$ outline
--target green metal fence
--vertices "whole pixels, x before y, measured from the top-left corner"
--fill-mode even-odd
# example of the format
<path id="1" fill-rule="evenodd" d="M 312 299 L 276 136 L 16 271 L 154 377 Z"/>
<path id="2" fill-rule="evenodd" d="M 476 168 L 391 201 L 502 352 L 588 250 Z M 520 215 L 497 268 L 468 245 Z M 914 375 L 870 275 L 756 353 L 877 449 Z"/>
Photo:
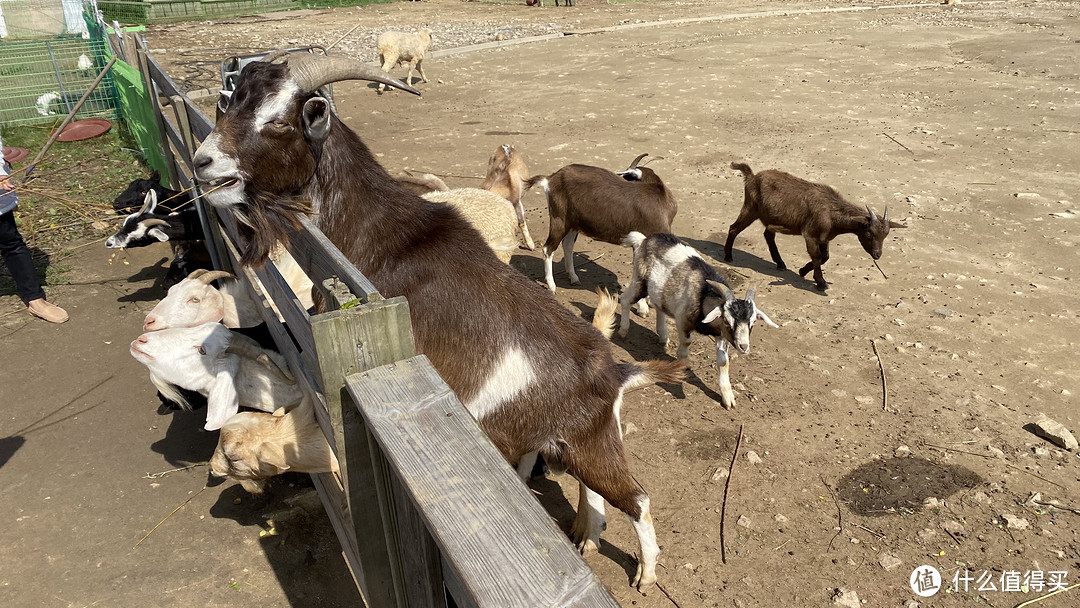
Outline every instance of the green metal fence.
<path id="1" fill-rule="evenodd" d="M 401 0 L 143 0 L 139 1 L 125 0 L 99 0 L 98 5 L 106 21 L 145 24 L 228 17 L 304 8 L 321 8 L 391 2 Z"/>
<path id="2" fill-rule="evenodd" d="M 5 125 L 49 123 L 63 118 L 85 92 L 107 60 L 103 40 L 85 40 L 81 37 L 60 37 L 44 40 L 8 42 L 0 43 L 0 123 Z M 115 93 L 113 79 L 108 76 L 92 94 L 76 117 L 115 117 Z"/>

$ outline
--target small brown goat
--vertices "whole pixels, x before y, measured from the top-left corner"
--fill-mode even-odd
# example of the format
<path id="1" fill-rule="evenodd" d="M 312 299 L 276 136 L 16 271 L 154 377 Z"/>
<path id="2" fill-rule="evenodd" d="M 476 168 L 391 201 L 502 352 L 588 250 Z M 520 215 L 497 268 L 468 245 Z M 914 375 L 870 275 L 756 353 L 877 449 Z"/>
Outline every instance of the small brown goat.
<path id="1" fill-rule="evenodd" d="M 262 412 L 241 412 L 233 416 L 221 427 L 218 444 L 210 462 L 211 473 L 215 476 L 238 480 L 244 489 L 254 494 L 261 493 L 268 478 L 288 471 L 313 473 L 324 472 L 339 472 L 338 462 L 315 418 L 310 397 L 305 396 L 301 403 L 288 411 L 282 407 L 271 414 Z"/>
<path id="2" fill-rule="evenodd" d="M 573 247 L 579 232 L 594 239 L 621 245 L 631 232 L 640 232 L 646 236 L 658 232 L 671 232 L 671 223 L 677 211 L 677 203 L 674 196 L 652 169 L 637 166 L 645 154 L 640 154 L 625 171 L 616 173 L 602 168 L 578 164 L 567 165 L 550 176 L 534 176 L 524 183 L 526 189 L 538 184 L 542 185 L 547 195 L 549 215 L 549 234 L 543 247 L 547 285 L 552 292 L 556 291 L 552 270 L 552 261 L 556 247 L 561 241 L 564 254 L 564 262 L 572 285 L 580 282 L 573 266 Z"/>
<path id="3" fill-rule="evenodd" d="M 905 228 L 905 225 L 889 220 L 887 206 L 881 218 L 868 206 L 864 210 L 848 202 L 834 189 L 826 185 L 810 182 L 778 170 L 768 170 L 755 174 L 747 164 L 732 163 L 731 168 L 743 172 L 745 196 L 743 206 L 737 219 L 730 226 L 725 246 L 725 261 L 732 262 L 732 248 L 736 236 L 756 220 L 760 220 L 765 227 L 764 235 L 772 258 L 780 271 L 786 269 L 775 242 L 776 233 L 803 236 L 811 261 L 798 271 L 803 277 L 813 268 L 817 290 L 826 291 L 827 285 L 820 268 L 829 258 L 829 242 L 839 234 L 855 233 L 864 248 L 875 261 L 881 257 L 883 243 L 891 228 Z"/>
<path id="4" fill-rule="evenodd" d="M 514 206 L 519 226 L 522 232 L 526 245 L 530 251 L 535 249 L 535 244 L 529 232 L 525 219 L 523 206 L 521 200 L 525 190 L 524 183 L 528 178 L 528 169 L 521 155 L 512 145 L 504 144 L 496 148 L 489 160 L 487 174 L 481 185 L 482 189 L 488 190 L 510 201 Z"/>

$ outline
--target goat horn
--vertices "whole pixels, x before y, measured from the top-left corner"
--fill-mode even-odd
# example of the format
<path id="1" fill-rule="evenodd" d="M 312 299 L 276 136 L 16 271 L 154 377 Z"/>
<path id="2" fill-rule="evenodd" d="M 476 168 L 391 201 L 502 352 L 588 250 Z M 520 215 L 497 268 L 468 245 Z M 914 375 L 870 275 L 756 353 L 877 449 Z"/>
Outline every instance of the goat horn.
<path id="1" fill-rule="evenodd" d="M 188 277 L 190 278 L 196 278 L 203 283 L 209 285 L 212 281 L 225 278 L 232 279 L 236 278 L 234 275 L 225 271 L 215 270 L 213 271 L 207 271 L 195 277 L 194 273 Z"/>
<path id="2" fill-rule="evenodd" d="M 147 212 L 149 208 L 156 205 L 156 192 L 151 189 L 144 195 L 144 202 L 138 211 L 137 215 L 141 215 Z"/>
<path id="3" fill-rule="evenodd" d="M 871 208 L 867 205 L 866 208 L 869 214 L 870 221 L 872 222 L 876 222 L 877 220 L 877 216 L 873 209 Z"/>
<path id="4" fill-rule="evenodd" d="M 226 352 L 252 359 L 261 365 L 282 381 L 289 384 L 296 384 L 295 379 L 285 370 L 280 367 L 271 359 L 257 342 L 248 336 L 234 332 Z"/>
<path id="5" fill-rule="evenodd" d="M 887 205 L 886 207 L 885 205 L 883 217 L 883 221 L 888 224 L 889 218 L 889 214 Z"/>
<path id="6" fill-rule="evenodd" d="M 635 158 L 634 160 L 625 171 L 630 171 L 636 168 L 641 160 L 649 154 L 644 153 Z"/>
<path id="7" fill-rule="evenodd" d="M 168 222 L 162 219 L 155 218 L 151 218 L 143 221 L 143 225 L 148 227 L 153 226 L 169 226 Z"/>
<path id="8" fill-rule="evenodd" d="M 268 63 L 272 63 L 278 59 L 289 54 L 289 50 L 277 50 L 267 53 L 260 61 Z"/>
<path id="9" fill-rule="evenodd" d="M 305 54 L 289 57 L 289 67 L 293 80 L 304 92 L 311 93 L 317 91 L 320 87 L 335 82 L 346 80 L 364 80 L 382 83 L 417 95 L 422 94 L 418 90 L 390 76 L 377 67 L 344 57 L 330 57 Z"/>

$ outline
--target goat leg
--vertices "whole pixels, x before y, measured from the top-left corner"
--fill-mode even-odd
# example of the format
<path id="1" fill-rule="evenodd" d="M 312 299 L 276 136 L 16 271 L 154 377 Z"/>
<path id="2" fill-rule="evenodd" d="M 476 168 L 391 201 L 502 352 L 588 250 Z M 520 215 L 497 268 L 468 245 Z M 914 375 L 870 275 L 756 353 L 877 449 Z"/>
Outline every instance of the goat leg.
<path id="1" fill-rule="evenodd" d="M 571 529 L 571 536 L 581 554 L 586 555 L 598 552 L 600 532 L 606 528 L 603 497 L 590 489 L 579 479 L 579 498 L 576 516 Z"/>
<path id="2" fill-rule="evenodd" d="M 764 237 L 768 246 L 771 256 L 777 267 L 777 270 L 786 270 L 787 268 L 781 257 L 775 242 L 775 232 L 767 229 L 764 232 Z"/>
<path id="3" fill-rule="evenodd" d="M 721 403 L 725 409 L 733 409 L 735 406 L 734 396 L 729 377 L 729 356 L 727 352 L 727 341 L 723 338 L 718 338 L 716 342 L 716 354 L 718 373 L 718 380 L 721 396 Z"/>
<path id="4" fill-rule="evenodd" d="M 823 276 L 821 265 L 823 262 L 822 256 L 823 250 L 827 259 L 827 245 L 823 246 L 817 239 L 806 237 L 807 252 L 812 260 L 800 270 L 800 275 L 805 276 L 812 267 L 814 271 L 814 279 L 818 290 L 824 292 L 827 288 L 827 284 Z"/>

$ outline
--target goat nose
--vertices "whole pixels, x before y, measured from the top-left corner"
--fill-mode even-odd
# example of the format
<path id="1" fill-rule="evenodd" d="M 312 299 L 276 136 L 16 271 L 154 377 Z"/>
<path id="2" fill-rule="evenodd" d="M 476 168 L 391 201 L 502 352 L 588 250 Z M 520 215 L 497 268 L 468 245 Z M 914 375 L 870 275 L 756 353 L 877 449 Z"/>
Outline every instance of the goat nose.
<path id="1" fill-rule="evenodd" d="M 136 342 L 144 344 L 149 342 L 148 338 L 144 335 L 140 335 L 136 340 Z"/>
<path id="2" fill-rule="evenodd" d="M 150 331 L 156 323 L 156 318 L 148 317 L 144 320 L 143 331 Z"/>
<path id="3" fill-rule="evenodd" d="M 741 344 L 737 345 L 741 353 L 745 354 L 749 354 L 750 347 L 749 343 L 743 343 L 745 344 Z"/>
<path id="4" fill-rule="evenodd" d="M 213 162 L 213 158 L 209 154 L 203 155 L 196 154 L 194 161 L 196 171 L 203 169 L 210 166 Z"/>

